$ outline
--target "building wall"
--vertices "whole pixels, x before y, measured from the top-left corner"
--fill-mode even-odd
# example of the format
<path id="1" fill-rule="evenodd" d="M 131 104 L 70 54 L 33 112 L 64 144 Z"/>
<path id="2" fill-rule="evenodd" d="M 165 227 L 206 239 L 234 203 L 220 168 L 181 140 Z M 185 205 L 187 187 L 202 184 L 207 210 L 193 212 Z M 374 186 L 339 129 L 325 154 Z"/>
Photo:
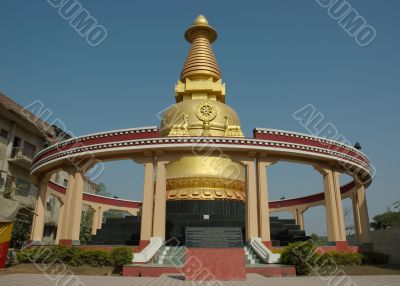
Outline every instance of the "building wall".
<path id="1" fill-rule="evenodd" d="M 400 264 L 400 245 L 399 241 L 400 237 L 400 227 L 396 227 L 394 228 L 371 231 L 371 239 L 373 246 L 374 251 L 382 252 L 389 255 L 389 263 L 396 264 Z M 354 234 L 348 236 L 348 242 L 356 245 L 356 238 Z"/>
<path id="2" fill-rule="evenodd" d="M 390 263 L 399 264 L 400 262 L 400 245 L 399 241 L 400 237 L 400 227 L 395 227 L 397 228 L 377 230 L 371 232 L 371 237 L 373 245 L 375 251 L 378 251 L 389 255 Z"/>
<path id="3" fill-rule="evenodd" d="M 35 125 L 22 113 L 23 107 L 18 104 L 11 99 L 0 93 L 0 192 L 12 190 L 11 195 L 11 199 L 19 202 L 29 209 L 34 209 L 37 196 L 37 187 L 30 180 L 30 171 L 33 155 L 60 138 L 66 138 L 65 135 L 58 137 L 59 132 L 63 132 L 43 122 L 37 121 L 41 126 Z M 53 196 L 49 196 L 46 207 L 45 228 L 45 240 L 54 240 L 56 228 L 58 220 L 60 205 L 60 201 Z M 63 171 L 53 175 L 52 180 L 61 185 L 66 186 L 68 182 L 68 174 Z M 19 148 L 20 152 L 13 151 L 13 145 L 15 137 L 20 138 Z M 32 113 L 30 118 L 35 118 Z M 41 120 L 37 118 L 33 120 Z"/>
<path id="4" fill-rule="evenodd" d="M 8 140 L 8 138 L 4 138 L 0 136 L 0 160 L 3 162 L 5 160 L 6 156 Z M 3 129 L 9 132 L 11 130 L 12 126 L 11 122 L 12 121 L 8 120 L 2 116 L 0 116 L 0 129 Z M 2 169 L 4 168 L 3 164 L 0 164 L 0 169 Z M 10 135 L 8 134 L 9 136 L 7 137 L 10 137 Z"/>
<path id="5" fill-rule="evenodd" d="M 29 156 L 27 156 L 26 164 L 21 164 L 10 161 L 14 155 L 11 148 L 16 137 L 20 138 L 20 150 L 26 150 L 25 147 L 28 143 L 34 146 L 36 152 L 44 149 L 45 139 L 35 133 L 5 117 L 0 116 L 0 128 L 8 132 L 7 138 L 0 137 L 0 168 L 2 172 L 1 188 L 16 188 L 13 198 L 28 207 L 34 207 L 37 192 L 37 188 L 30 182 L 29 173 L 30 171 Z M 15 124 L 15 129 L 13 132 L 13 124 Z"/>
<path id="6" fill-rule="evenodd" d="M 0 115 L 0 131 L 4 130 L 8 132 L 8 134 L 7 138 L 0 136 L 0 189 L 4 189 L 7 177 L 8 170 L 7 153 L 7 149 L 10 136 L 11 138 L 10 132 L 12 128 L 12 122 L 6 118 Z"/>

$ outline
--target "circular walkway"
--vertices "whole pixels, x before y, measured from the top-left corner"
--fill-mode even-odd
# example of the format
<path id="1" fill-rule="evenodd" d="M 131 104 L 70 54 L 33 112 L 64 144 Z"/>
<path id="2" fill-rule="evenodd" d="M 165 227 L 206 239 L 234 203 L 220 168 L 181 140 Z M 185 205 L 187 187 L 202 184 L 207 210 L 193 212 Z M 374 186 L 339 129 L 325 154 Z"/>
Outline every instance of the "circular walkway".
<path id="1" fill-rule="evenodd" d="M 170 286 L 199 285 L 231 285 L 240 286 L 244 285 L 261 286 L 312 286 L 335 285 L 346 285 L 369 286 L 382 285 L 389 286 L 400 285 L 400 275 L 364 276 L 359 276 L 315 277 L 293 277 L 269 278 L 255 274 L 247 274 L 247 281 L 211 282 L 199 282 L 195 283 L 188 281 L 183 281 L 181 277 L 177 276 L 163 276 L 156 278 L 121 277 L 105 276 L 81 276 L 68 275 L 64 276 L 33 274 L 13 274 L 0 276 L 0 286 L 54 286 L 59 285 L 94 286 L 129 286 L 133 285 L 138 286 L 144 285 L 149 286 Z"/>

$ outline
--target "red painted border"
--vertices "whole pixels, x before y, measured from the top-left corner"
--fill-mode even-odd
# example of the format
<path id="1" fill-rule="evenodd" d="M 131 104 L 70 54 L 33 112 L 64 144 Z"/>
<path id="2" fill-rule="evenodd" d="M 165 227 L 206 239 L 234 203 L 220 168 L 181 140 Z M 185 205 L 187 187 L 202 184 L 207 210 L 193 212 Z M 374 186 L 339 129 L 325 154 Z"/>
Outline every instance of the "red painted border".
<path id="1" fill-rule="evenodd" d="M 47 152 L 44 152 L 34 159 L 34 163 L 44 158 L 56 153 L 75 148 L 80 147 L 88 146 L 98 144 L 102 144 L 114 142 L 120 142 L 132 140 L 144 139 L 151 138 L 155 138 L 160 136 L 159 131 L 146 131 L 150 129 L 145 128 L 136 132 L 130 133 L 129 131 L 121 132 L 114 132 L 110 131 L 100 135 L 79 137 L 64 145 L 62 142 L 49 149 Z M 114 134 L 117 133 L 117 135 Z"/>
<path id="2" fill-rule="evenodd" d="M 52 181 L 50 181 L 49 180 L 48 187 L 57 192 L 65 195 L 66 193 L 66 187 L 59 185 Z"/>
<path id="3" fill-rule="evenodd" d="M 99 203 L 112 206 L 115 206 L 131 208 L 140 208 L 142 204 L 141 202 L 130 201 L 128 200 L 123 200 L 109 197 L 105 197 L 87 193 L 83 193 L 83 198 L 82 196 L 83 201 L 90 202 Z M 48 187 L 57 192 L 65 195 L 66 193 L 66 187 L 62 186 L 59 185 L 49 180 Z"/>
<path id="4" fill-rule="evenodd" d="M 87 193 L 83 193 L 83 200 L 85 201 L 103 204 L 115 206 L 131 208 L 138 208 L 142 205 L 141 204 L 140 202 L 129 201 L 125 200 L 121 200 L 108 197 L 100 196 L 95 195 Z"/>
<path id="5" fill-rule="evenodd" d="M 59 241 L 59 245 L 70 246 L 72 246 L 72 240 L 70 239 L 60 239 Z"/>
<path id="6" fill-rule="evenodd" d="M 162 144 L 167 145 L 179 143 L 180 139 L 160 137 L 158 129 L 144 128 L 142 129 L 119 131 L 112 131 L 91 135 L 83 136 L 52 146 L 38 154 L 34 159 L 32 169 L 36 169 L 43 164 L 56 159 L 65 158 L 92 150 L 111 149 L 115 147 L 128 146 L 143 146 L 155 144 Z M 369 169 L 369 162 L 365 155 L 345 145 L 329 141 L 323 138 L 315 138 L 288 132 L 269 132 L 265 133 L 261 131 L 255 130 L 253 139 L 239 138 L 217 138 L 211 143 L 216 144 L 249 145 L 249 147 L 263 145 L 261 146 L 275 147 L 282 149 L 294 150 L 299 152 L 303 151 L 317 154 L 334 156 L 341 160 L 345 159 L 352 162 L 351 164 Z M 202 142 L 207 143 L 211 139 L 193 138 L 188 137 L 189 143 L 194 142 Z M 307 146 L 304 150 L 302 146 Z M 153 139 L 147 141 L 144 139 Z"/>
<path id="7" fill-rule="evenodd" d="M 323 192 L 307 196 L 291 199 L 289 199 L 278 201 L 269 202 L 269 207 L 272 208 L 279 208 L 283 207 L 294 206 L 311 203 L 321 201 L 325 199 L 325 196 Z M 341 194 L 344 194 L 351 190 L 351 189 L 355 187 L 356 183 L 353 181 L 349 183 L 348 183 L 340 188 Z"/>
<path id="8" fill-rule="evenodd" d="M 260 131 L 254 131 L 254 138 L 257 139 L 267 140 L 281 142 L 300 144 L 326 149 L 333 151 L 339 152 L 360 160 L 368 164 L 370 164 L 366 157 L 363 156 L 359 153 L 353 150 L 346 149 L 345 147 L 335 145 L 328 142 L 322 142 L 314 140 L 309 139 L 278 134 L 265 133 Z M 323 138 L 320 139 L 323 140 Z"/>
<path id="9" fill-rule="evenodd" d="M 83 195 L 83 201 L 98 203 L 114 206 L 124 207 L 131 208 L 140 208 L 143 202 L 137 202 L 106 197 L 85 193 Z M 278 201 L 269 202 L 269 208 L 279 208 L 291 206 L 295 206 L 305 204 L 316 202 L 324 200 L 324 192 L 306 196 L 297 198 Z M 60 193 L 65 194 L 66 192 L 66 187 L 61 186 L 51 181 L 50 180 L 48 187 Z M 340 189 L 342 194 L 349 192 L 356 185 L 355 180 L 344 185 Z"/>

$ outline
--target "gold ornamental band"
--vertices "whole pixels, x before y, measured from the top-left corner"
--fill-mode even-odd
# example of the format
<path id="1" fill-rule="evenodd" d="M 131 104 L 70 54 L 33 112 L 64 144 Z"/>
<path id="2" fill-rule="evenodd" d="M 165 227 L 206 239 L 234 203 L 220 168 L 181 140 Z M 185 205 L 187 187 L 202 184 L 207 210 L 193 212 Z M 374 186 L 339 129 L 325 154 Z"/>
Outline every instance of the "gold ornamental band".
<path id="1" fill-rule="evenodd" d="M 245 201 L 245 183 L 242 181 L 223 178 L 209 177 L 184 177 L 182 178 L 173 178 L 167 179 L 167 184 L 166 188 L 167 192 L 167 200 L 218 200 L 222 199 L 229 200 L 236 200 Z"/>

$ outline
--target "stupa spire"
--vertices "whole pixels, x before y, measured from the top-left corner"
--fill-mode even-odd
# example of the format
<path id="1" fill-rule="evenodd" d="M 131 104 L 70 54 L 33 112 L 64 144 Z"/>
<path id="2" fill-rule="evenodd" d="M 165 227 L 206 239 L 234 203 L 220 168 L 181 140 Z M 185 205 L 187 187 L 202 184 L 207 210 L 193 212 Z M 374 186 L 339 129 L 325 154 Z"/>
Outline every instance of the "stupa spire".
<path id="1" fill-rule="evenodd" d="M 211 43 L 215 41 L 217 37 L 217 33 L 209 24 L 207 19 L 203 15 L 199 15 L 195 20 L 193 24 L 185 33 L 185 39 L 192 44 L 181 74 L 181 80 L 187 78 L 191 79 L 202 78 L 208 78 L 211 76 L 215 81 L 221 78 L 221 74 L 213 51 L 211 45 Z"/>
<path id="2" fill-rule="evenodd" d="M 225 86 L 221 80 L 221 73 L 214 53 L 211 45 L 217 38 L 217 33 L 209 24 L 207 19 L 203 15 L 199 15 L 194 21 L 193 25 L 186 30 L 185 35 L 185 39 L 192 44 L 180 75 L 180 79 L 177 84 L 175 89 L 176 93 L 176 101 L 178 102 L 191 99 L 204 99 L 215 100 L 225 102 Z"/>

